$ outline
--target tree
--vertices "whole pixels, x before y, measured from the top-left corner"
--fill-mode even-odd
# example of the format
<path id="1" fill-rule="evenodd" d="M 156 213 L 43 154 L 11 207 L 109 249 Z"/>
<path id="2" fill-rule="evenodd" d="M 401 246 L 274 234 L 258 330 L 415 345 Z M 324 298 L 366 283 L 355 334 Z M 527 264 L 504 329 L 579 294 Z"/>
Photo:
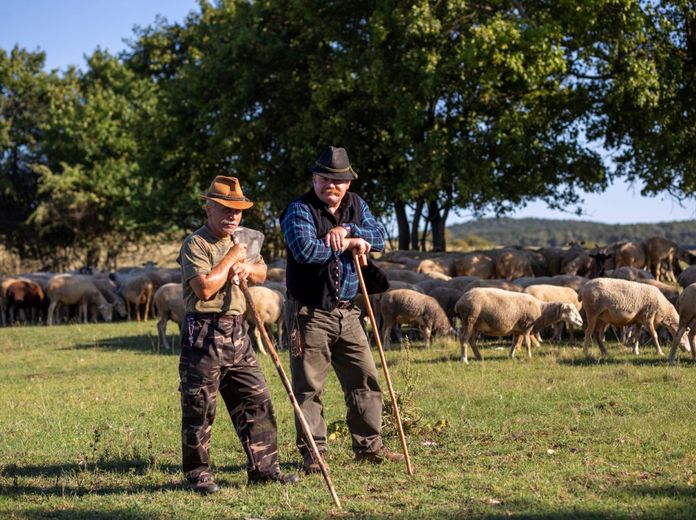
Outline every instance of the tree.
<path id="1" fill-rule="evenodd" d="M 608 181 L 600 156 L 577 141 L 588 107 L 582 90 L 570 85 L 562 48 L 563 36 L 555 20 L 533 20 L 504 2 L 481 6 L 460 1 L 362 2 L 354 3 L 239 1 L 203 4 L 200 16 L 188 18 L 186 27 L 164 26 L 144 31 L 132 52 L 132 65 L 156 79 L 165 91 L 167 128 L 156 161 L 173 175 L 185 165 L 189 178 L 175 200 L 187 200 L 186 192 L 202 191 L 216 168 L 239 175 L 255 197 L 269 201 L 266 217 L 274 215 L 310 183 L 305 170 L 325 144 L 346 146 L 359 176 L 355 188 L 366 197 L 378 215 L 397 214 L 401 247 L 409 247 L 418 231 L 420 215 L 427 216 L 437 250 L 446 248 L 444 230 L 448 214 L 457 208 L 506 210 L 537 197 L 559 206 L 577 202 L 576 188 L 599 189 Z"/>
<path id="2" fill-rule="evenodd" d="M 30 52 L 16 47 L 8 53 L 0 48 L 0 219 L 3 223 L 0 233 L 8 247 L 14 249 L 23 256 L 36 256 L 44 247 L 35 240 L 31 227 L 25 222 L 36 206 L 38 199 L 38 175 L 33 167 L 45 160 L 43 145 L 43 128 L 48 115 L 48 94 L 50 85 L 55 83 L 56 77 L 42 71 L 46 56 L 41 52 Z"/>

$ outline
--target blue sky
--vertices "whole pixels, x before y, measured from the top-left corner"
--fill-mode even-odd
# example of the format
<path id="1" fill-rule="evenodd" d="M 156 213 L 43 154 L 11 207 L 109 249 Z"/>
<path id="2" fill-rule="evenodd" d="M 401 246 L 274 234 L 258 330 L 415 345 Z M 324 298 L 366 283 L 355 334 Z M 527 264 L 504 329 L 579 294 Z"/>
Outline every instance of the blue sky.
<path id="1" fill-rule="evenodd" d="M 47 54 L 47 69 L 65 70 L 68 65 L 84 66 L 84 56 L 92 53 L 98 46 L 115 54 L 127 48 L 123 40 L 132 37 L 134 27 L 151 25 L 159 13 L 171 22 L 182 22 L 190 11 L 198 11 L 198 3 L 194 0 L 0 0 L 0 47 L 8 51 L 16 44 L 30 50 L 42 49 Z M 696 219 L 696 205 L 693 201 L 683 207 L 668 196 L 648 198 L 640 196 L 640 186 L 631 186 L 619 180 L 603 194 L 586 194 L 584 207 L 587 214 L 579 218 L 572 214 L 550 210 L 542 203 L 533 203 L 510 216 L 517 217 L 580 219 L 608 223 L 628 223 Z M 464 213 L 461 217 L 451 216 L 448 222 L 452 223 L 469 219 Z"/>

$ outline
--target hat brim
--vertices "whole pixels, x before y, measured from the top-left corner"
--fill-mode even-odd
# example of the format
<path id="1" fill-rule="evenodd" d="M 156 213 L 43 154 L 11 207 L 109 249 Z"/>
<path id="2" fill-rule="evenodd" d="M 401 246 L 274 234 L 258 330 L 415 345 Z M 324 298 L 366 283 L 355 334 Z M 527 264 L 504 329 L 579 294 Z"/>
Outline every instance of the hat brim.
<path id="1" fill-rule="evenodd" d="M 314 174 L 319 175 L 326 178 L 334 180 L 353 180 L 357 178 L 357 174 L 351 169 L 346 172 L 335 173 L 337 172 L 330 172 L 323 169 L 319 166 L 315 165 L 308 169 L 308 172 Z"/>
<path id="2" fill-rule="evenodd" d="M 246 200 L 244 201 L 233 201 L 206 195 L 200 195 L 201 198 L 215 202 L 229 208 L 243 210 L 253 207 L 254 202 Z"/>

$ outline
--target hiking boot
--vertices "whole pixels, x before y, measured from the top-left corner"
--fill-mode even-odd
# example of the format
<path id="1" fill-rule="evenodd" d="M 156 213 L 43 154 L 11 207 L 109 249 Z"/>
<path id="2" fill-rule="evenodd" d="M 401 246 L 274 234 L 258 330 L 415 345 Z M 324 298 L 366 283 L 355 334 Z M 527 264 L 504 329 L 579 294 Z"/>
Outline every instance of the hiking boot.
<path id="1" fill-rule="evenodd" d="M 402 462 L 406 459 L 403 454 L 390 451 L 384 446 L 375 452 L 361 452 L 355 454 L 355 460 L 358 462 L 369 462 L 375 464 L 379 464 L 386 461 L 391 462 Z"/>
<path id="2" fill-rule="evenodd" d="M 313 455 L 311 452 L 303 453 L 303 470 L 306 476 L 315 473 L 321 473 L 321 468 L 319 463 L 315 460 Z M 325 451 L 319 451 L 322 461 L 325 461 Z"/>
<path id="3" fill-rule="evenodd" d="M 188 484 L 189 489 L 201 494 L 204 495 L 212 494 L 218 492 L 220 488 L 213 480 L 212 476 L 208 475 L 204 475 L 193 481 L 189 481 Z"/>
<path id="4" fill-rule="evenodd" d="M 300 479 L 298 475 L 293 473 L 283 473 L 278 470 L 277 472 L 270 474 L 258 474 L 260 473 L 249 474 L 248 479 L 248 485 L 252 485 L 265 484 L 275 482 L 282 484 L 293 484 L 299 482 Z"/>

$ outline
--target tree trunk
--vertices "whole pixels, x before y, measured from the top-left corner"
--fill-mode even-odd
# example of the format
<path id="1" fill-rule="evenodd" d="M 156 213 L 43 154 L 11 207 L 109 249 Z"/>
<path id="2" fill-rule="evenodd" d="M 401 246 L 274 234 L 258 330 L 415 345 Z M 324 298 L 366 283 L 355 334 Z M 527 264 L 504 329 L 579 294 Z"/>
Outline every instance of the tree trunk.
<path id="1" fill-rule="evenodd" d="M 428 204 L 428 220 L 430 221 L 432 229 L 432 251 L 442 252 L 446 251 L 446 240 L 445 236 L 446 220 L 440 213 L 440 209 L 436 200 L 431 200 Z"/>
<path id="2" fill-rule="evenodd" d="M 411 249 L 417 251 L 419 248 L 419 227 L 421 219 L 424 202 L 422 198 L 419 198 L 416 202 L 413 219 L 411 227 Z"/>
<path id="3" fill-rule="evenodd" d="M 398 200 L 394 203 L 398 229 L 398 250 L 409 250 L 410 234 L 408 220 L 405 208 L 403 201 Z"/>

